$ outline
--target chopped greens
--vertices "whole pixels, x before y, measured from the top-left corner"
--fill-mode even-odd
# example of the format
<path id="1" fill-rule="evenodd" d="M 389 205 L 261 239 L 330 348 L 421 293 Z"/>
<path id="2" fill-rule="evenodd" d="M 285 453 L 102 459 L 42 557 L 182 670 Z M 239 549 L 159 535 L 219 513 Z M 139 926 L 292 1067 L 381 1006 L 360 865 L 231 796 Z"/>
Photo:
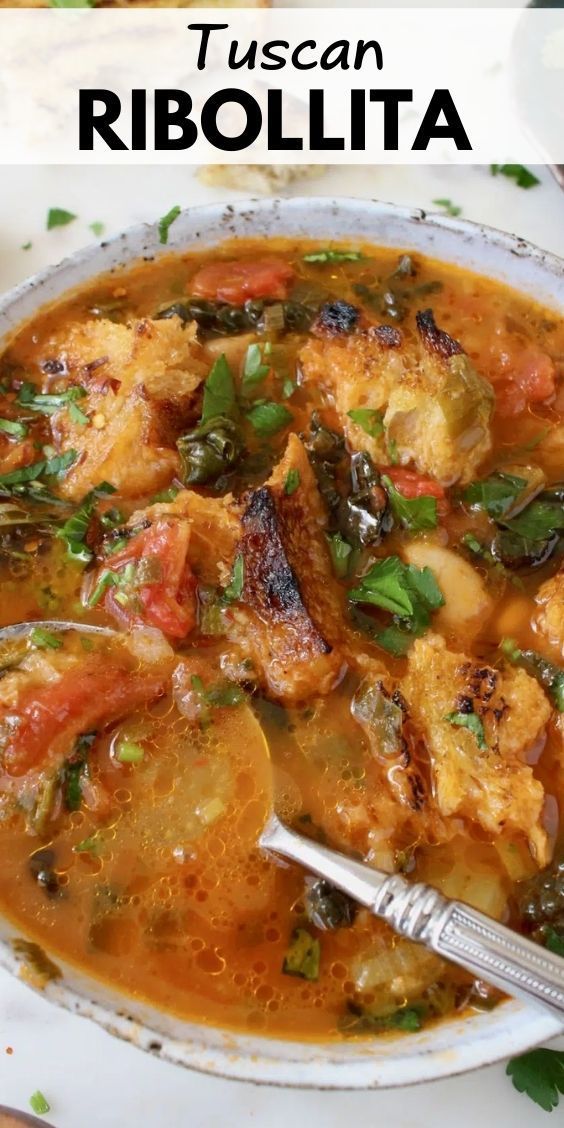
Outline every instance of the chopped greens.
<path id="1" fill-rule="evenodd" d="M 88 418 L 76 407 L 76 401 L 85 397 L 87 393 L 84 387 L 77 385 L 73 385 L 63 392 L 50 394 L 39 393 L 34 385 L 27 381 L 22 384 L 17 397 L 17 403 L 26 409 L 41 414 L 50 416 L 62 408 L 68 406 L 70 415 L 73 406 L 79 414 L 75 417 L 71 416 L 75 422 L 88 422 Z"/>
<path id="2" fill-rule="evenodd" d="M 470 483 L 463 492 L 463 499 L 467 504 L 483 509 L 494 519 L 499 519 L 514 506 L 517 500 L 527 485 L 525 478 L 501 472 L 496 472 L 486 479 Z"/>
<path id="3" fill-rule="evenodd" d="M 99 498 L 114 493 L 114 487 L 107 482 L 103 482 L 97 487 L 88 493 L 77 510 L 65 522 L 56 535 L 66 544 L 68 557 L 73 561 L 85 564 L 91 562 L 95 553 L 87 546 L 86 539 L 92 518 Z"/>
<path id="4" fill-rule="evenodd" d="M 564 936 L 559 934 L 555 929 L 547 925 L 544 929 L 544 944 L 547 949 L 552 952 L 563 957 L 564 957 Z"/>
<path id="5" fill-rule="evenodd" d="M 24 438 L 28 432 L 28 427 L 20 422 L 3 418 L 0 418 L 0 431 L 20 439 Z"/>
<path id="6" fill-rule="evenodd" d="M 500 174 L 510 179 L 513 179 L 519 187 L 526 189 L 533 187 L 541 183 L 538 177 L 524 166 L 519 164 L 491 164 L 490 169 L 493 176 Z"/>
<path id="7" fill-rule="evenodd" d="M 382 647 L 397 656 L 404 655 L 414 639 L 424 633 L 431 621 L 431 612 L 444 605 L 444 598 L 432 572 L 428 567 L 421 569 L 404 563 L 395 555 L 378 561 L 362 579 L 360 584 L 349 592 L 349 599 L 354 603 L 367 603 L 392 613 L 394 620 L 392 625 L 376 633 L 374 637 Z"/>
<path id="8" fill-rule="evenodd" d="M 0 495 L 17 496 L 28 494 L 33 495 L 33 500 L 42 500 L 37 491 L 31 488 L 39 485 L 39 479 L 46 477 L 61 477 L 75 461 L 78 453 L 74 450 L 69 450 L 65 454 L 52 457 L 4 474 L 0 474 Z M 44 497 L 51 503 L 59 500 L 45 490 Z M 42 483 L 40 492 L 44 489 Z"/>
<path id="9" fill-rule="evenodd" d="M 118 740 L 115 751 L 115 759 L 119 762 L 125 764 L 137 764 L 143 761 L 145 754 L 143 747 L 138 743 L 126 739 Z"/>
<path id="10" fill-rule="evenodd" d="M 181 213 L 181 209 L 179 205 L 175 205 L 158 221 L 159 242 L 162 244 L 167 244 L 168 242 L 169 229 Z"/>
<path id="11" fill-rule="evenodd" d="M 558 712 L 564 712 L 564 669 L 544 657 L 533 649 L 521 650 L 513 639 L 504 639 L 501 644 L 501 648 L 505 656 L 512 664 L 521 666 L 529 673 L 536 678 L 547 692 Z"/>
<path id="12" fill-rule="evenodd" d="M 84 775 L 88 776 L 88 765 L 87 760 L 89 751 L 96 738 L 96 733 L 87 733 L 78 737 L 73 753 L 64 763 L 60 773 L 60 779 L 66 810 L 75 811 L 80 808 L 82 800 L 82 779 Z"/>
<path id="13" fill-rule="evenodd" d="M 235 559 L 233 565 L 231 579 L 229 583 L 224 590 L 223 598 L 225 602 L 230 603 L 240 600 L 243 592 L 244 580 L 244 559 L 242 554 L 238 554 Z"/>
<path id="14" fill-rule="evenodd" d="M 339 579 L 343 579 L 348 573 L 351 556 L 353 551 L 352 547 L 343 537 L 340 532 L 330 534 L 326 534 L 333 568 L 335 574 Z"/>
<path id="15" fill-rule="evenodd" d="M 46 1115 L 50 1110 L 50 1106 L 46 1098 L 40 1090 L 37 1090 L 30 1096 L 29 1103 L 32 1110 L 36 1115 Z M 57 3 L 52 6 L 68 6 Z"/>
<path id="16" fill-rule="evenodd" d="M 101 237 L 104 232 L 105 228 L 105 224 L 99 221 L 93 221 L 89 226 L 89 228 L 93 234 L 97 237 Z"/>
<path id="17" fill-rule="evenodd" d="M 353 262 L 362 260 L 366 257 L 359 251 L 344 251 L 325 249 L 320 251 L 306 253 L 302 256 L 304 262 L 319 264 L 332 263 Z"/>
<path id="18" fill-rule="evenodd" d="M 475 712 L 465 713 L 466 712 L 453 711 L 445 716 L 445 720 L 452 725 L 455 726 L 467 728 L 474 736 L 479 749 L 483 751 L 487 750 L 488 748 L 482 719 Z"/>
<path id="19" fill-rule="evenodd" d="M 287 496 L 291 496 L 299 487 L 301 479 L 299 470 L 296 468 L 291 468 L 287 473 L 284 485 L 284 491 Z"/>
<path id="20" fill-rule="evenodd" d="M 56 635 L 44 628 L 36 627 L 30 632 L 29 639 L 34 647 L 41 649 L 57 649 L 61 648 L 63 644 L 61 639 Z"/>
<path id="21" fill-rule="evenodd" d="M 415 1004 L 403 1006 L 387 1014 L 375 1013 L 368 1007 L 364 1007 L 353 1002 L 349 1002 L 346 1015 L 339 1024 L 343 1034 L 376 1033 L 394 1029 L 412 1033 L 421 1030 L 427 1007 Z"/>
<path id="22" fill-rule="evenodd" d="M 78 217 L 74 214 L 64 209 L 55 207 L 48 210 L 46 225 L 48 231 L 57 227 L 66 226 Z M 71 6 L 58 4 L 54 6 Z M 72 4 L 73 7 L 78 5 Z"/>
<path id="23" fill-rule="evenodd" d="M 254 343 L 248 346 L 245 357 L 242 378 L 242 388 L 245 393 L 264 380 L 270 371 L 270 365 L 264 363 L 264 356 L 268 355 L 266 345 L 262 347 L 260 344 Z"/>
<path id="24" fill-rule="evenodd" d="M 357 424 L 371 437 L 376 438 L 384 433 L 384 428 L 382 412 L 376 410 L 365 408 L 359 408 L 348 411 L 347 415 L 353 422 Z"/>
<path id="25" fill-rule="evenodd" d="M 518 1092 L 524 1093 L 544 1110 L 550 1112 L 559 1105 L 559 1094 L 564 1095 L 564 1051 L 541 1048 L 529 1052 L 509 1061 L 506 1068 L 506 1072 Z"/>
<path id="26" fill-rule="evenodd" d="M 247 414 L 248 419 L 257 434 L 261 436 L 271 436 L 289 425 L 293 419 L 293 415 L 284 405 L 273 402 L 264 402 L 253 407 Z"/>
<path id="27" fill-rule="evenodd" d="M 437 527 L 437 498 L 430 496 L 422 496 L 414 498 L 407 498 L 397 490 L 388 476 L 382 476 L 382 482 L 386 489 L 393 514 L 397 522 L 411 532 L 416 532 Z"/>
<path id="28" fill-rule="evenodd" d="M 460 206 L 456 205 L 448 198 L 439 198 L 433 200 L 432 203 L 443 210 L 445 214 L 451 217 L 457 217 L 462 213 L 462 209 Z"/>
<path id="29" fill-rule="evenodd" d="M 204 385 L 204 391 L 202 413 L 200 423 L 204 424 L 219 417 L 235 418 L 237 411 L 237 403 L 234 379 L 225 354 L 221 354 L 214 363 Z"/>
<path id="30" fill-rule="evenodd" d="M 282 966 L 282 972 L 287 975 L 297 976 L 312 981 L 318 980 L 320 968 L 320 942 L 305 929 L 297 927 L 292 934 Z"/>
<path id="31" fill-rule="evenodd" d="M 227 416 L 216 415 L 192 431 L 180 437 L 177 441 L 177 446 L 180 456 L 182 469 L 181 478 L 185 485 L 201 485 L 216 480 L 237 464 L 243 452 L 243 445 L 238 424 Z"/>

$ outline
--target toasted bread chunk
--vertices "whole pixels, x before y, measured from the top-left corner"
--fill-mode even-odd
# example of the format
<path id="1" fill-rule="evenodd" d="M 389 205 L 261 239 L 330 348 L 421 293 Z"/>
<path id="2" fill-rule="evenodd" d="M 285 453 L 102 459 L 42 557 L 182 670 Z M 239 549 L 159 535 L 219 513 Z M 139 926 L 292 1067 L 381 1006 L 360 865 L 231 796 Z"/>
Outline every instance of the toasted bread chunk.
<path id="1" fill-rule="evenodd" d="M 76 450 L 79 458 L 61 483 L 61 493 L 76 501 L 103 480 L 110 481 L 124 496 L 133 497 L 158 489 L 167 483 L 179 465 L 175 439 L 193 421 L 196 392 L 207 371 L 207 366 L 195 338 L 195 327 L 184 328 L 179 318 L 156 321 L 145 319 L 122 325 L 103 319 L 77 323 L 45 342 L 43 354 L 60 364 L 70 384 L 85 388 L 86 395 L 78 401 L 79 410 L 88 417 L 89 423 L 76 421 L 65 406 L 52 417 L 53 436 L 60 451 Z"/>
<path id="2" fill-rule="evenodd" d="M 538 606 L 533 622 L 537 630 L 546 638 L 549 643 L 557 649 L 564 659 L 564 570 L 559 573 L 541 585 L 535 597 L 535 601 Z"/>
<path id="3" fill-rule="evenodd" d="M 324 535 L 325 513 L 304 446 L 296 435 L 291 435 L 284 456 L 265 485 L 247 495 L 242 520 L 242 536 L 238 550 L 244 560 L 244 582 L 242 604 L 233 610 L 233 637 L 243 639 L 261 679 L 274 697 L 289 702 L 330 691 L 344 669 L 344 657 L 338 646 L 343 624 L 342 596 L 332 574 L 330 559 Z M 299 472 L 299 484 L 293 493 L 286 494 L 285 483 L 290 469 Z"/>
<path id="4" fill-rule="evenodd" d="M 410 339 L 387 326 L 372 327 L 350 335 L 324 337 L 309 341 L 301 352 L 300 361 L 305 380 L 319 382 L 331 395 L 341 419 L 341 425 L 352 448 L 369 452 L 376 463 L 387 462 L 386 442 L 394 441 L 401 464 L 413 461 L 421 472 L 429 474 L 444 485 L 469 481 L 491 447 L 490 422 L 493 406 L 493 392 L 489 383 L 480 377 L 458 343 L 436 327 L 431 310 L 417 314 L 417 339 Z M 349 413 L 366 408 L 379 414 L 385 430 L 379 435 L 370 435 Z"/>
<path id="5" fill-rule="evenodd" d="M 449 651 L 442 636 L 429 634 L 414 643 L 409 653 L 407 674 L 402 687 L 411 720 L 424 738 L 429 752 L 437 805 L 443 817 L 458 815 L 479 823 L 488 834 L 499 835 L 505 830 L 524 833 L 539 867 L 547 863 L 549 850 L 547 834 L 542 823 L 544 789 L 525 762 L 525 753 L 542 735 L 551 713 L 550 706 L 540 686 L 520 668 L 502 673 L 490 667 L 479 665 L 462 654 Z M 469 728 L 455 725 L 447 718 L 452 714 L 459 716 L 475 714 L 483 726 L 483 741 Z"/>

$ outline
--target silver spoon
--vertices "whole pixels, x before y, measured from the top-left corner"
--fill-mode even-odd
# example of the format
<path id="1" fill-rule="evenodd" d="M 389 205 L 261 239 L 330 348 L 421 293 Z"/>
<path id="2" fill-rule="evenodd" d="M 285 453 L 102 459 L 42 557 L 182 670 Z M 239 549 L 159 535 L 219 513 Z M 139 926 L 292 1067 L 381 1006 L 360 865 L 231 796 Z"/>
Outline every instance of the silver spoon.
<path id="1" fill-rule="evenodd" d="M 35 629 L 44 629 L 56 633 L 72 631 L 79 633 L 97 634 L 109 636 L 115 636 L 118 632 L 112 628 L 96 625 L 86 624 L 63 620 L 35 620 L 28 622 L 18 623 L 0 628 L 0 643 L 16 641 L 24 637 Z"/>
<path id="2" fill-rule="evenodd" d="M 258 840 L 261 846 L 296 862 L 325 879 L 382 919 L 403 937 L 423 944 L 438 955 L 459 965 L 477 978 L 484 979 L 505 992 L 542 1006 L 564 1022 L 564 959 L 550 952 L 464 903 L 449 899 L 428 885 L 408 882 L 403 876 L 386 874 L 290 831 L 273 813 Z"/>
<path id="3" fill-rule="evenodd" d="M 564 959 L 552 953 L 461 902 L 449 899 L 428 885 L 408 882 L 403 876 L 385 874 L 287 829 L 272 812 L 259 838 L 260 845 L 298 863 L 327 880 L 390 925 L 394 931 L 408 939 L 421 943 L 440 956 L 457 964 L 478 978 L 482 978 L 504 991 L 544 1007 L 564 1021 Z M 0 628 L 0 643 L 19 640 L 37 627 L 55 632 L 72 631 L 112 636 L 120 633 L 111 628 L 62 620 L 41 620 Z"/>

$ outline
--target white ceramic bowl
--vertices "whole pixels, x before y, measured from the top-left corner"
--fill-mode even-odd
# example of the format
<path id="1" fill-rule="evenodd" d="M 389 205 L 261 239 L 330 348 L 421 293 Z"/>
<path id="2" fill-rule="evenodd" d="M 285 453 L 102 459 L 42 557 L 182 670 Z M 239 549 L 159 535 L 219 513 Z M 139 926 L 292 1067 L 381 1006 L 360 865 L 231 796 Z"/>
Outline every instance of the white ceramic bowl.
<path id="1" fill-rule="evenodd" d="M 456 1074 L 518 1053 L 561 1032 L 561 1024 L 548 1013 L 511 1000 L 492 1011 L 449 1021 L 414 1034 L 357 1042 L 317 1044 L 230 1033 L 212 1027 L 187 1023 L 119 994 L 57 959 L 62 975 L 45 987 L 46 996 L 69 1009 L 94 1019 L 111 1032 L 176 1063 L 227 1077 L 280 1085 L 328 1088 L 370 1088 L 402 1085 Z M 90 247 L 12 290 L 0 304 L 0 339 L 5 343 L 17 328 L 43 306 L 102 273 L 128 265 L 143 257 L 157 257 L 172 250 L 210 247 L 231 237 L 279 235 L 328 239 L 359 239 L 390 247 L 421 252 L 503 281 L 543 302 L 561 316 L 564 309 L 564 262 L 516 238 L 470 223 L 371 201 L 298 198 L 200 207 L 184 211 L 170 228 L 168 246 L 159 245 L 157 225 L 141 225 L 102 245 Z M 9 923 L 0 921 L 0 963 L 16 974 L 21 963 L 12 943 L 18 934 Z"/>

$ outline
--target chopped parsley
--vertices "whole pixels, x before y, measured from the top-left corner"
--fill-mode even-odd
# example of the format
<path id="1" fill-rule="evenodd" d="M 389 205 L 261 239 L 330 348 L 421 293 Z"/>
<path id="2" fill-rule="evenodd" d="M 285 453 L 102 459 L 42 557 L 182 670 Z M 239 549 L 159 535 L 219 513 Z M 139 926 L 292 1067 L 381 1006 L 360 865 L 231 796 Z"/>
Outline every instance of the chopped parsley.
<path id="1" fill-rule="evenodd" d="M 260 344 L 255 343 L 250 345 L 247 349 L 244 362 L 242 384 L 243 391 L 247 391 L 263 381 L 270 371 L 270 366 L 264 363 L 264 356 L 268 354 L 266 345 L 262 347 Z"/>
<path id="2" fill-rule="evenodd" d="M 474 736 L 479 749 L 483 751 L 487 750 L 488 746 L 485 737 L 484 725 L 482 719 L 474 712 L 467 713 L 454 711 L 446 715 L 444 719 L 452 725 L 455 726 L 467 728 Z"/>
<path id="3" fill-rule="evenodd" d="M 448 198 L 439 198 L 433 200 L 432 203 L 443 210 L 445 214 L 451 217 L 457 217 L 462 213 L 462 209 L 460 206 L 456 205 Z"/>
<path id="4" fill-rule="evenodd" d="M 390 627 L 374 632 L 375 641 L 393 655 L 400 656 L 406 653 L 412 641 L 424 633 L 431 622 L 431 613 L 444 604 L 444 597 L 431 570 L 427 567 L 419 569 L 412 565 L 406 565 L 398 556 L 390 556 L 376 562 L 362 579 L 359 585 L 349 591 L 349 600 L 353 603 L 363 603 L 375 606 L 391 613 L 394 618 Z"/>
<path id="5" fill-rule="evenodd" d="M 349 570 L 350 560 L 353 549 L 351 545 L 345 540 L 340 532 L 330 534 L 326 534 L 334 573 L 340 580 L 347 576 Z"/>
<path id="6" fill-rule="evenodd" d="M 528 189 L 540 184 L 540 180 L 529 170 L 525 166 L 518 164 L 492 164 L 490 167 L 492 175 L 495 176 L 499 174 L 513 180 L 521 188 Z"/>
<path id="7" fill-rule="evenodd" d="M 297 468 L 291 468 L 287 473 L 284 485 L 284 491 L 287 496 L 291 496 L 299 487 L 301 480 L 300 473 Z"/>
<path id="8" fill-rule="evenodd" d="M 66 226 L 75 220 L 77 216 L 69 211 L 64 209 L 55 207 L 48 210 L 46 225 L 48 231 L 58 227 Z M 68 4 L 59 3 L 51 5 L 56 7 L 79 6 L 91 6 L 89 5 Z"/>
<path id="9" fill-rule="evenodd" d="M 168 239 L 169 229 L 181 213 L 181 207 L 178 205 L 174 205 L 158 222 L 158 226 L 159 240 L 161 244 L 168 244 Z"/>
<path id="10" fill-rule="evenodd" d="M 138 743 L 124 739 L 117 742 L 115 753 L 115 758 L 118 762 L 126 764 L 137 764 L 143 761 L 145 754 L 143 747 Z"/>
<path id="11" fill-rule="evenodd" d="M 244 583 L 244 559 L 242 554 L 238 554 L 234 560 L 230 582 L 226 587 L 223 594 L 223 598 L 224 602 L 231 603 L 240 600 L 242 595 Z"/>
<path id="12" fill-rule="evenodd" d="M 41 649 L 58 649 L 62 647 L 63 643 L 59 637 L 45 629 L 40 627 L 36 627 L 30 632 L 29 639 L 34 647 Z"/>
<path id="13" fill-rule="evenodd" d="M 550 1112 L 559 1105 L 559 1095 L 564 1093 L 564 1051 L 541 1048 L 522 1055 L 509 1061 L 506 1068 L 506 1072 L 518 1092 L 524 1093 L 544 1110 Z"/>
<path id="14" fill-rule="evenodd" d="M 261 436 L 269 436 L 275 434 L 282 429 L 288 426 L 293 421 L 293 415 L 284 405 L 273 402 L 265 402 L 255 406 L 247 413 L 247 417 L 256 433 Z"/>
<path id="15" fill-rule="evenodd" d="M 237 410 L 236 393 L 234 379 L 225 354 L 221 354 L 215 361 L 205 382 L 204 389 L 201 423 L 203 424 L 219 416 L 233 418 Z"/>
<path id="16" fill-rule="evenodd" d="M 437 524 L 437 498 L 430 496 L 422 496 L 414 498 L 407 498 L 396 489 L 389 477 L 383 475 L 382 482 L 386 489 L 391 509 L 397 523 L 412 532 L 435 528 Z"/>
<path id="17" fill-rule="evenodd" d="M 320 968 L 320 942 L 305 929 L 299 928 L 293 932 L 283 963 L 282 970 L 284 974 L 300 977 L 312 981 L 318 980 Z"/>
<path id="18" fill-rule="evenodd" d="M 104 232 L 105 228 L 105 224 L 99 221 L 93 221 L 89 226 L 90 231 L 94 234 L 95 237 L 101 237 Z"/>
<path id="19" fill-rule="evenodd" d="M 89 563 L 93 558 L 93 553 L 86 543 L 86 538 L 93 515 L 99 498 L 116 492 L 114 487 L 106 482 L 102 482 L 99 486 L 89 492 L 83 500 L 80 506 L 71 517 L 67 519 L 57 533 L 57 537 L 66 544 L 68 557 L 76 562 Z"/>
<path id="20" fill-rule="evenodd" d="M 73 385 L 63 392 L 42 394 L 38 392 L 34 384 L 27 381 L 22 384 L 18 393 L 17 400 L 18 405 L 34 412 L 45 415 L 50 416 L 67 405 L 70 413 L 76 405 L 76 401 L 84 398 L 87 394 L 86 389 L 79 385 Z M 77 408 L 77 415 L 74 421 L 88 422 L 88 418 Z"/>
<path id="21" fill-rule="evenodd" d="M 363 429 L 363 431 L 371 437 L 376 438 L 383 434 L 384 430 L 383 417 L 380 411 L 367 408 L 351 409 L 347 414 L 349 418 Z"/>
<path id="22" fill-rule="evenodd" d="M 33 242 L 29 241 L 24 244 L 22 244 L 20 249 L 24 251 L 27 251 L 32 248 L 32 243 Z"/>

